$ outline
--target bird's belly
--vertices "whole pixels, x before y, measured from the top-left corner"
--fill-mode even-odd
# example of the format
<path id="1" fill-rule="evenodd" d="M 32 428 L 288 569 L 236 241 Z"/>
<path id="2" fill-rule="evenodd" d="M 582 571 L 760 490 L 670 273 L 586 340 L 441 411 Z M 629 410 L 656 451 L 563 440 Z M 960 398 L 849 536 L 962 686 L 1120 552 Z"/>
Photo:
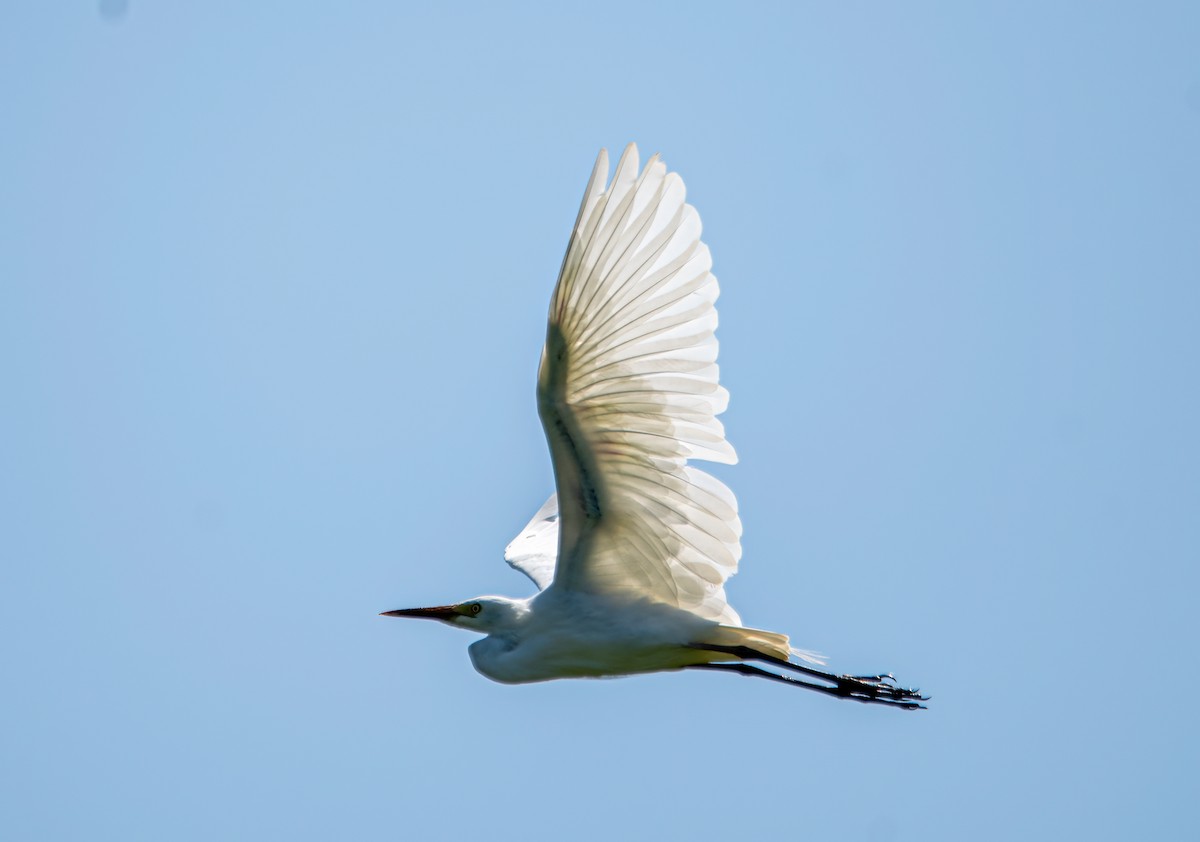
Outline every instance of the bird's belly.
<path id="1" fill-rule="evenodd" d="M 704 653 L 686 647 L 683 641 L 651 641 L 612 637 L 598 639 L 594 637 L 555 636 L 523 641 L 516 644 L 492 637 L 477 641 L 468 648 L 475 669 L 490 679 L 504 683 L 528 683 L 562 678 L 615 676 L 675 669 L 708 660 Z"/>

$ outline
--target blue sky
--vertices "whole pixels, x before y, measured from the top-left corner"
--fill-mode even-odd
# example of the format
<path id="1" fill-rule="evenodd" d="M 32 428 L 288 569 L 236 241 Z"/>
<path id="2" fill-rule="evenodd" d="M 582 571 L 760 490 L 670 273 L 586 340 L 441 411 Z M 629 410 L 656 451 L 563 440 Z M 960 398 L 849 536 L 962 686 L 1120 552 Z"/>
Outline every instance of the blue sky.
<path id="1" fill-rule="evenodd" d="M 0 730 L 0 835 L 8 839 L 345 839 L 460 835 L 493 839 L 822 838 L 890 840 L 1179 838 L 1193 827 L 1199 748 L 1193 712 L 1200 491 L 1200 8 L 1193 4 L 608 4 L 567 8 L 376 3 L 164 3 L 6 2 L 0 10 L 0 376 L 5 447 L 0 448 L 0 655 L 6 686 Z M 500 554 L 552 487 L 532 392 L 547 300 L 595 153 L 633 140 L 685 177 L 721 282 L 722 377 L 733 397 L 724 421 L 742 464 L 714 469 L 739 495 L 745 528 L 743 568 L 728 589 L 745 622 L 786 632 L 845 672 L 888 670 L 934 694 L 929 712 L 903 715 L 722 675 L 678 674 L 505 688 L 473 673 L 461 631 L 377 618 L 380 610 L 530 589 Z"/>

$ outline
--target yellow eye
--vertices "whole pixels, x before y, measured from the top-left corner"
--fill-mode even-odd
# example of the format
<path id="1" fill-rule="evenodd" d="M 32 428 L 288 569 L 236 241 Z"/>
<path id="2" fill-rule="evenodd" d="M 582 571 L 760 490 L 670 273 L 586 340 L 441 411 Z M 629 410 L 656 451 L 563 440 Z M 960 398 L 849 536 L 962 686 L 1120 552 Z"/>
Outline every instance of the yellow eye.
<path id="1" fill-rule="evenodd" d="M 469 610 L 472 616 L 478 615 L 482 610 L 482 605 L 479 603 L 475 603 L 470 606 Z"/>

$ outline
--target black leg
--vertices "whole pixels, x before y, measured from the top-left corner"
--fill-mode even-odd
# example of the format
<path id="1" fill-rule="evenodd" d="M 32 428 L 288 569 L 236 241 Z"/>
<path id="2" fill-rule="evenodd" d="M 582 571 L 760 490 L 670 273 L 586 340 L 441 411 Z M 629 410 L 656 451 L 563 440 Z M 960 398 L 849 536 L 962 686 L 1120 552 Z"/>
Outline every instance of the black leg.
<path id="1" fill-rule="evenodd" d="M 689 648 L 718 652 L 745 660 L 754 660 L 767 663 L 827 682 L 832 685 L 828 687 L 814 683 L 790 678 L 744 663 L 718 663 L 695 665 L 704 668 L 717 668 L 738 672 L 745 675 L 756 675 L 790 683 L 840 698 L 847 698 L 866 703 L 875 703 L 910 709 L 924 709 L 920 702 L 927 701 L 929 697 L 921 695 L 919 690 L 903 688 L 897 685 L 891 674 L 881 675 L 859 676 L 840 675 L 812 668 L 774 657 L 745 646 L 725 646 L 705 644 L 690 644 Z"/>
<path id="2" fill-rule="evenodd" d="M 734 663 L 706 663 L 690 665 L 684 668 L 733 672 L 744 675 L 761 677 L 840 698 L 846 698 L 869 704 L 877 704 L 904 709 L 926 709 L 918 701 L 887 698 L 876 696 L 866 696 L 844 692 L 837 688 L 828 687 L 772 672 L 744 662 Z"/>

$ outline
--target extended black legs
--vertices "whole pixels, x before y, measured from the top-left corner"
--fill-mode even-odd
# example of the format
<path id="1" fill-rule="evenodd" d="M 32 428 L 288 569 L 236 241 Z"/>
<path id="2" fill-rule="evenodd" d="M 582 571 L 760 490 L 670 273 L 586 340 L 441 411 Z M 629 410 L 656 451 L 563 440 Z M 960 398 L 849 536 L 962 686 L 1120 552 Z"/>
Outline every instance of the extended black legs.
<path id="1" fill-rule="evenodd" d="M 826 682 L 829 686 L 776 673 L 748 663 L 724 662 L 697 664 L 688 668 L 728 671 L 750 676 L 762 677 L 812 690 L 836 697 L 906 709 L 925 709 L 920 702 L 927 701 L 929 697 L 921 695 L 919 690 L 903 688 L 897 685 L 891 674 L 862 676 L 838 675 L 770 656 L 748 647 L 730 647 L 706 644 L 692 644 L 689 648 L 718 652 L 736 657 L 745 661 L 752 660 L 764 662 Z"/>

